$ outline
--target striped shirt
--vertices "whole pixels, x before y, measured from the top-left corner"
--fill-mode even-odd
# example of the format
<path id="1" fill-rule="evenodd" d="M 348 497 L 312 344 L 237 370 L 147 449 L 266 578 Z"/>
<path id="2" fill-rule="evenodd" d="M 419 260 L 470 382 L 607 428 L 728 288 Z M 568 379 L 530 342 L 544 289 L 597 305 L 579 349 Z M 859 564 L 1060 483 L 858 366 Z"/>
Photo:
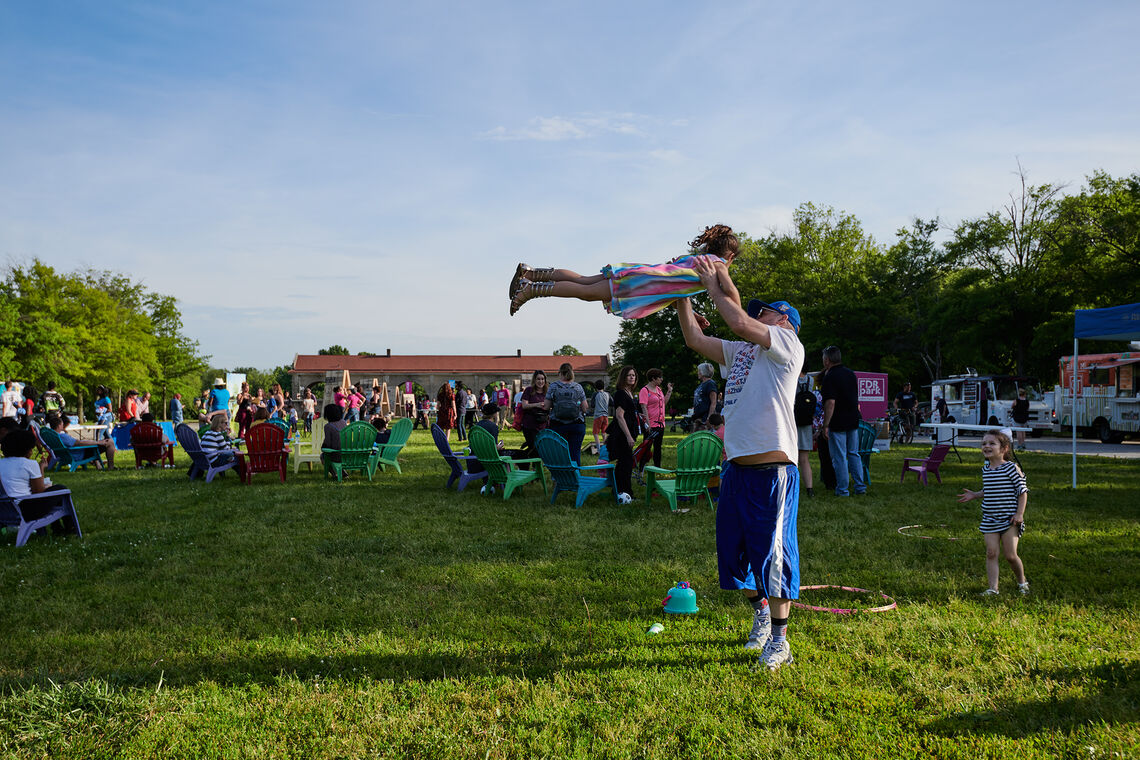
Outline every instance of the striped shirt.
<path id="1" fill-rule="evenodd" d="M 979 530 L 984 533 L 1004 532 L 1011 527 L 1010 519 L 1016 515 L 1019 495 L 1028 492 L 1025 476 L 1014 462 L 1007 461 L 995 468 L 991 468 L 988 463 L 982 467 L 983 485 L 982 510 L 983 515 Z"/>
<path id="2" fill-rule="evenodd" d="M 206 455 L 211 463 L 215 460 L 220 453 L 231 450 L 230 443 L 221 431 L 210 430 L 203 435 L 201 439 L 201 444 L 203 451 Z"/>

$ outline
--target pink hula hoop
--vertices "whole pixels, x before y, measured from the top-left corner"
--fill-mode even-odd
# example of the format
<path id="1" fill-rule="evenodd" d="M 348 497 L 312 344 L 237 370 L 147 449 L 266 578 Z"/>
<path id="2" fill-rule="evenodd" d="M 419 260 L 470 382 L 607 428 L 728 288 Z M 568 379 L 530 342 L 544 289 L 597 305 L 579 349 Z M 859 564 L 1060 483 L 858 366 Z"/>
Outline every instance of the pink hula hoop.
<path id="1" fill-rule="evenodd" d="M 934 537 L 922 535 L 915 535 L 903 532 L 906 530 L 917 528 L 930 527 L 949 528 L 950 526 L 944 524 L 932 525 L 914 524 L 916 525 L 908 525 L 900 527 L 897 532 L 904 536 L 932 540 L 939 540 Z M 941 537 L 942 540 L 947 540 L 954 541 L 961 540 L 957 537 Z"/>
<path id="2" fill-rule="evenodd" d="M 845 591 L 859 593 L 877 593 L 890 603 L 885 605 L 871 608 L 832 608 L 803 604 L 797 601 L 791 601 L 791 606 L 811 611 L 817 611 L 835 614 L 876 613 L 896 609 L 898 605 L 893 598 L 882 592 L 874 592 L 866 589 L 836 585 L 823 584 L 821 585 L 801 585 L 799 590 L 839 589 Z"/>

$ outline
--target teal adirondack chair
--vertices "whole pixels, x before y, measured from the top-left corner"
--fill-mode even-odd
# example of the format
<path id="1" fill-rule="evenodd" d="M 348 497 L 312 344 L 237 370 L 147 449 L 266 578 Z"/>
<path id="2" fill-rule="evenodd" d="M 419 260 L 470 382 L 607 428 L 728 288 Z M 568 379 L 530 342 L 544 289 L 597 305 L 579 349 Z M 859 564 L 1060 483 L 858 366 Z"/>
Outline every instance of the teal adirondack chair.
<path id="1" fill-rule="evenodd" d="M 536 438 L 536 447 L 543 463 L 551 472 L 553 483 L 553 493 L 550 500 L 552 505 L 561 491 L 576 492 L 575 508 L 580 508 L 588 496 L 607 487 L 611 488 L 615 504 L 618 499 L 614 473 L 615 463 L 591 466 L 581 466 L 574 463 L 570 456 L 568 444 L 562 436 L 552 430 L 542 430 Z M 582 474 L 587 471 L 597 471 L 604 476 Z"/>
<path id="2" fill-rule="evenodd" d="M 724 445 L 719 437 L 709 431 L 699 431 L 688 436 L 677 445 L 677 466 L 674 471 L 650 465 L 644 468 L 647 475 L 647 501 L 650 501 L 655 491 L 666 497 L 673 512 L 678 511 L 677 500 L 679 496 L 694 498 L 703 494 L 708 501 L 711 510 L 715 507 L 708 491 L 709 480 L 720 472 Z M 659 480 L 661 475 L 674 475 L 674 480 Z"/>
<path id="3" fill-rule="evenodd" d="M 375 447 L 376 430 L 370 423 L 359 421 L 351 424 L 340 431 L 340 449 L 321 448 L 325 455 L 339 453 L 339 461 L 334 461 L 328 456 L 324 457 L 326 479 L 330 475 L 334 475 L 338 481 L 343 481 L 343 476 L 346 471 L 360 471 L 366 473 L 371 482 L 380 457 Z"/>
<path id="4" fill-rule="evenodd" d="M 387 443 L 378 445 L 378 462 L 383 472 L 389 466 L 394 466 L 398 472 L 402 474 L 402 470 L 398 459 L 398 455 L 409 439 L 413 426 L 413 421 L 408 418 L 401 418 L 394 423 L 391 428 L 391 434 Z"/>
<path id="5" fill-rule="evenodd" d="M 863 421 L 859 421 L 859 448 L 858 452 L 861 458 L 864 475 L 864 483 L 869 486 L 871 482 L 871 473 L 870 462 L 871 454 L 880 452 L 874 445 L 876 438 L 876 431 L 873 426 Z"/>
<path id="6" fill-rule="evenodd" d="M 502 488 L 504 500 L 508 500 L 515 489 L 536 479 L 541 479 L 544 495 L 549 493 L 540 458 L 513 460 L 509 457 L 500 455 L 494 437 L 487 431 L 479 427 L 473 427 L 469 432 L 469 442 L 472 452 L 488 473 L 488 485 L 498 485 Z M 539 464 L 535 470 L 522 470 L 517 466 L 524 463 Z"/>
<path id="7" fill-rule="evenodd" d="M 50 448 L 57 461 L 52 469 L 66 467 L 72 472 L 81 467 L 85 470 L 88 463 L 94 463 L 98 469 L 103 467 L 101 449 L 94 446 L 79 446 L 71 448 L 65 446 L 57 433 L 48 426 L 42 426 L 39 430 L 41 441 Z"/>

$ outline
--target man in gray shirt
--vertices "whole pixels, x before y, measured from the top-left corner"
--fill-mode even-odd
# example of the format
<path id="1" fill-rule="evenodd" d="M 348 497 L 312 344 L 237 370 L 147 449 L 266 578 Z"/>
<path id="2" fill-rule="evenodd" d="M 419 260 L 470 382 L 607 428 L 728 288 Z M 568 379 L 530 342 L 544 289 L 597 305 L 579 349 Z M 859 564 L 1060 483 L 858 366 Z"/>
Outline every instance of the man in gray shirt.
<path id="1" fill-rule="evenodd" d="M 597 380 L 596 385 L 596 392 L 593 398 L 593 431 L 595 448 L 600 446 L 600 437 L 604 435 L 607 429 L 610 410 L 611 396 L 605 389 L 605 380 Z"/>

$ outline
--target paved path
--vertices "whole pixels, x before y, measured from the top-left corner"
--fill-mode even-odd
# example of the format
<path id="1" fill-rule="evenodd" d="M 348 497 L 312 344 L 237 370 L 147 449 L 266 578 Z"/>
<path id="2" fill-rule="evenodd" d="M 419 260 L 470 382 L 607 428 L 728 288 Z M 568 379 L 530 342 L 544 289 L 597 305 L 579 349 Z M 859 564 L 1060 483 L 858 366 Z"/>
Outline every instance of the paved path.
<path id="1" fill-rule="evenodd" d="M 1104 444 L 1096 440 L 1077 438 L 1077 455 L 1098 456 L 1127 459 L 1140 459 L 1140 440 L 1128 440 L 1120 444 Z M 1044 436 L 1040 438 L 1026 437 L 1026 447 L 1027 451 L 1068 455 L 1072 454 L 1072 438 L 1065 438 Z M 958 448 L 980 448 L 981 436 L 959 434 L 957 442 Z M 915 443 L 925 443 L 931 439 L 925 437 L 916 437 Z"/>

